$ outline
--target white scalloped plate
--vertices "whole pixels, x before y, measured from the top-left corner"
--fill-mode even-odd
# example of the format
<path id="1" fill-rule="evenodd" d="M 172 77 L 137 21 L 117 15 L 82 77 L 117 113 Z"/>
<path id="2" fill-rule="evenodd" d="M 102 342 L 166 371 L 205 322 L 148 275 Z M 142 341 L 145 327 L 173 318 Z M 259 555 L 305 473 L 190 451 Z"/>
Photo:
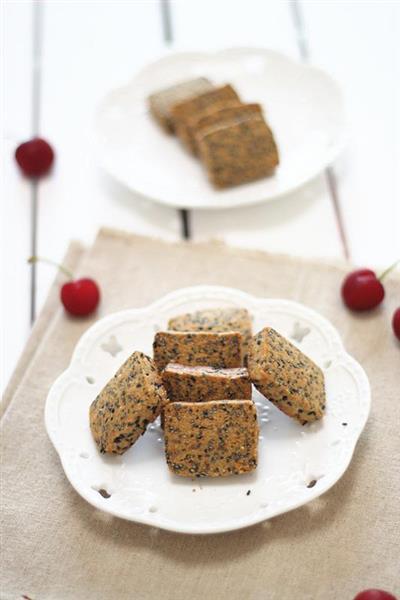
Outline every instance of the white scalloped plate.
<path id="1" fill-rule="evenodd" d="M 132 190 L 149 199 L 172 206 L 201 209 L 218 209 L 267 201 L 292 191 L 313 178 L 334 160 L 345 144 L 346 130 L 343 102 L 340 89 L 328 74 L 316 68 L 302 64 L 274 51 L 254 48 L 233 48 L 215 53 L 173 53 L 151 64 L 138 74 L 127 86 L 111 91 L 102 102 L 97 112 L 95 127 L 96 139 L 95 147 L 103 167 L 118 180 Z M 164 133 L 147 112 L 146 99 L 150 93 L 183 80 L 206 75 L 216 84 L 232 83 L 245 102 L 257 102 L 261 104 L 276 136 L 282 162 L 273 176 L 252 183 L 218 191 L 211 186 L 199 161 L 183 150 L 176 137 Z"/>
<path id="2" fill-rule="evenodd" d="M 67 477 L 78 493 L 96 508 L 119 517 L 178 532 L 193 533 L 214 533 L 242 528 L 296 508 L 323 494 L 342 476 L 350 462 L 358 438 L 367 420 L 370 404 L 370 389 L 366 374 L 357 362 L 346 353 L 337 332 L 331 324 L 317 313 L 299 304 L 284 300 L 258 299 L 236 289 L 210 286 L 200 286 L 175 291 L 146 308 L 129 310 L 113 314 L 99 321 L 84 334 L 75 349 L 70 366 L 54 383 L 48 395 L 45 412 L 46 429 L 59 455 Z M 165 328 L 170 316 L 202 308 L 219 306 L 246 306 L 254 318 L 254 332 L 269 324 L 290 339 L 325 370 L 327 397 L 326 414 L 323 421 L 303 427 L 287 417 L 254 390 L 253 396 L 258 408 L 260 425 L 259 466 L 253 474 L 216 479 L 206 478 L 191 480 L 169 474 L 163 455 L 163 436 L 158 424 L 151 425 L 145 435 L 123 456 L 103 456 L 98 452 L 89 429 L 88 410 L 92 400 L 131 352 L 137 349 L 151 355 L 154 332 L 159 328 Z M 107 490 L 109 497 L 103 497 L 98 490 Z"/>

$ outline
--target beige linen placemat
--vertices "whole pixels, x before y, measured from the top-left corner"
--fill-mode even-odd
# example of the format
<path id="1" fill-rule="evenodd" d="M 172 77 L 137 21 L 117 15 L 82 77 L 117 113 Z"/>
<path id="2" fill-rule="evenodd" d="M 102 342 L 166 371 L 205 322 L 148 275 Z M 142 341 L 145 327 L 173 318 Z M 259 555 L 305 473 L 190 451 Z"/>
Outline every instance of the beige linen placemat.
<path id="1" fill-rule="evenodd" d="M 338 328 L 350 353 L 364 366 L 370 379 L 373 394 L 371 416 L 347 473 L 328 493 L 306 506 L 246 530 L 211 536 L 190 536 L 174 534 L 110 517 L 94 509 L 76 494 L 65 477 L 57 455 L 44 431 L 43 412 L 47 392 L 55 378 L 65 369 L 78 338 L 96 318 L 82 320 L 67 318 L 57 301 L 55 288 L 48 302 L 46 325 L 35 330 L 29 343 L 30 355 L 21 363 L 2 422 L 1 450 L 2 462 L 1 508 L 3 540 L 0 597 L 8 600 L 22 598 L 24 594 L 35 600 L 123 600 L 224 598 L 254 600 L 351 600 L 358 590 L 369 587 L 380 587 L 399 592 L 399 480 L 400 348 L 390 331 L 390 317 L 400 298 L 400 280 L 394 275 L 386 282 L 387 296 L 383 307 L 366 315 L 354 315 L 344 309 L 338 295 L 344 267 L 228 248 L 218 244 L 172 244 L 103 229 L 91 249 L 81 257 L 78 268 L 79 274 L 89 274 L 98 280 L 104 293 L 97 318 L 116 310 L 145 305 L 169 291 L 184 286 L 207 283 L 237 287 L 259 296 L 292 298 L 318 310 Z"/>

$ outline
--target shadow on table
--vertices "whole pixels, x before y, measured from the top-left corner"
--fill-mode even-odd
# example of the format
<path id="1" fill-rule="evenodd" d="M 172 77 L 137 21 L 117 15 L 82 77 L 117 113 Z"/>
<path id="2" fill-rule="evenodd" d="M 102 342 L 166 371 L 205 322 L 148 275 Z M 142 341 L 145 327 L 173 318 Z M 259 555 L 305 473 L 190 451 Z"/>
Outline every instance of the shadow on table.
<path id="1" fill-rule="evenodd" d="M 261 230 L 266 232 L 300 220 L 307 212 L 312 211 L 322 198 L 328 194 L 325 181 L 324 175 L 320 175 L 291 193 L 263 203 L 227 209 L 217 209 L 210 211 L 192 210 L 196 220 L 196 229 L 202 238 L 220 236 L 239 231 L 245 236 L 247 232 L 251 232 Z"/>
<path id="2" fill-rule="evenodd" d="M 346 503 L 354 488 L 360 459 L 366 442 L 364 438 L 359 445 L 354 460 L 341 480 L 329 491 L 309 504 L 265 522 L 238 531 L 209 535 L 194 535 L 178 534 L 135 523 L 124 521 L 99 511 L 95 511 L 82 500 L 87 510 L 80 510 L 76 513 L 82 516 L 86 513 L 84 520 L 84 527 L 95 529 L 94 533 L 101 538 L 110 536 L 118 546 L 126 548 L 127 552 L 147 549 L 162 555 L 178 563 L 190 565 L 215 563 L 235 559 L 257 551 L 262 546 L 267 546 L 278 540 L 302 538 L 306 539 L 309 533 L 331 527 L 342 508 Z"/>
<path id="3" fill-rule="evenodd" d="M 293 222 L 296 226 L 302 227 L 302 218 L 308 211 L 312 211 L 315 207 L 327 193 L 324 175 L 320 175 L 290 194 L 259 204 L 226 209 L 204 210 L 191 210 L 191 229 L 192 237 L 202 240 L 206 239 L 223 237 L 229 240 L 229 234 L 237 234 L 238 230 L 242 239 L 246 239 L 246 235 L 250 235 L 249 244 L 251 246 L 253 232 L 259 231 L 264 235 Z M 101 185 L 128 217 L 124 223 L 124 227 L 133 231 L 140 229 L 141 221 L 149 224 L 150 229 L 168 231 L 174 238 L 180 231 L 181 225 L 178 212 L 175 208 L 156 203 L 140 196 L 115 180 L 104 172 L 100 172 Z M 132 212 L 132 222 L 129 221 L 130 208 Z"/>
<path id="4" fill-rule="evenodd" d="M 153 202 L 128 189 L 128 188 L 105 173 L 100 171 L 99 176 L 102 187 L 105 191 L 119 207 L 123 209 L 123 214 L 127 217 L 123 224 L 125 229 L 138 233 L 144 233 L 140 223 L 147 222 L 149 226 L 156 234 L 158 229 L 169 232 L 171 237 L 175 237 L 179 230 L 178 213 L 174 208 Z M 129 220 L 129 214 L 132 214 L 132 221 Z"/>

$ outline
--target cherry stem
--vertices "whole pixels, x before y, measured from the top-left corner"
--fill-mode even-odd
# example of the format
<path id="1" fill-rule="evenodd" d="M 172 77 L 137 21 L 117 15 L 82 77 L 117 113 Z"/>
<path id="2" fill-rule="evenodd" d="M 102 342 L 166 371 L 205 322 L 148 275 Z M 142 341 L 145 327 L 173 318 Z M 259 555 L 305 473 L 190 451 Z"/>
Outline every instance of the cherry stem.
<path id="1" fill-rule="evenodd" d="M 400 260 L 397 260 L 382 273 L 378 278 L 379 281 L 381 281 L 394 269 L 395 269 L 398 264 L 400 264 Z"/>
<path id="2" fill-rule="evenodd" d="M 32 256 L 26 261 L 30 264 L 33 264 L 39 262 L 43 262 L 51 265 L 56 267 L 60 271 L 70 279 L 73 279 L 73 275 L 72 272 L 62 265 L 52 260 L 45 258 L 36 256 Z"/>

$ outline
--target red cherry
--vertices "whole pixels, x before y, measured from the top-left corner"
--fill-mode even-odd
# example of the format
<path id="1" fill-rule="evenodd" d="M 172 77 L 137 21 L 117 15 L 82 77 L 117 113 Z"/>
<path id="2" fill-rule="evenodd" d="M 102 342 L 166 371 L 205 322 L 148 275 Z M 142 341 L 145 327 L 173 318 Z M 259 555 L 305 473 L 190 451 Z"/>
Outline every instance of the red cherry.
<path id="1" fill-rule="evenodd" d="M 54 159 L 54 152 L 51 146 L 44 139 L 38 138 L 34 138 L 18 146 L 15 153 L 15 157 L 18 164 L 25 176 L 33 178 L 37 178 L 47 174 L 51 167 Z"/>
<path id="2" fill-rule="evenodd" d="M 98 286 L 94 280 L 89 278 L 84 278 L 68 282 L 62 286 L 60 294 L 61 300 L 65 308 L 71 315 L 78 316 L 86 316 L 93 312 L 96 308 L 100 299 L 100 291 Z"/>
<path id="3" fill-rule="evenodd" d="M 361 592 L 357 594 L 354 598 L 354 600 L 396 600 L 395 596 L 385 591 L 376 589 L 369 589 Z"/>
<path id="4" fill-rule="evenodd" d="M 373 271 L 368 269 L 360 269 L 349 274 L 344 281 L 341 289 L 343 301 L 350 309 L 358 311 L 368 310 L 374 308 L 380 304 L 384 298 L 385 292 L 384 288 L 381 282 Z"/>
<path id="5" fill-rule="evenodd" d="M 395 310 L 395 311 L 393 315 L 392 322 L 392 327 L 395 335 L 400 341 L 400 307 Z"/>

